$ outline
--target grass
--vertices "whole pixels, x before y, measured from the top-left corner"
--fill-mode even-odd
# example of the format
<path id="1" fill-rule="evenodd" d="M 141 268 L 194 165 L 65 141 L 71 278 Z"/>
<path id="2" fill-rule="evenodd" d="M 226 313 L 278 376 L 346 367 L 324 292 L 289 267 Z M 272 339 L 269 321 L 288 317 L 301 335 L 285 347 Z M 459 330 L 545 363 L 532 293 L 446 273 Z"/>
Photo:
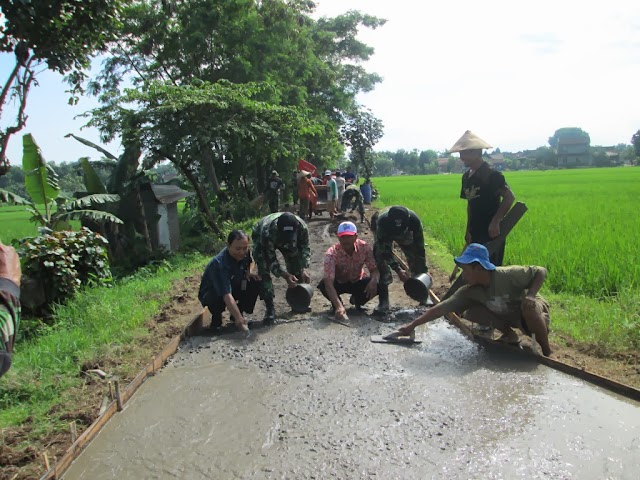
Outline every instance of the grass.
<path id="1" fill-rule="evenodd" d="M 172 282 L 194 272 L 202 270 L 209 258 L 201 255 L 175 256 L 168 265 L 158 271 L 143 270 L 134 276 L 120 281 L 112 288 L 88 288 L 77 295 L 66 305 L 58 307 L 55 313 L 57 324 L 37 339 L 18 343 L 12 368 L 0 381 L 0 428 L 22 424 L 29 416 L 35 428 L 48 429 L 58 421 L 48 415 L 52 408 L 63 400 L 68 389 L 81 385 L 82 380 L 79 374 L 82 365 L 120 348 L 125 348 L 128 343 L 147 334 L 143 324 L 157 312 L 170 293 Z"/>
<path id="2" fill-rule="evenodd" d="M 37 235 L 37 226 L 33 223 L 29 222 L 30 215 L 23 206 L 0 206 L 0 224 L 3 226 L 0 229 L 0 241 L 6 244 L 10 244 L 12 240 Z"/>
<path id="3" fill-rule="evenodd" d="M 640 168 L 610 168 L 531 172 L 507 172 L 505 176 L 518 201 L 523 201 L 530 209 L 508 237 L 505 264 L 533 264 L 545 266 L 550 272 L 543 291 L 554 303 L 553 321 L 556 329 L 580 341 L 600 344 L 610 349 L 637 349 L 640 345 L 640 321 L 638 288 L 640 284 L 640 230 L 638 226 L 636 200 L 640 178 Z M 375 183 L 380 193 L 380 201 L 386 205 L 401 204 L 416 211 L 422 219 L 429 243 L 438 245 L 440 254 L 458 255 L 464 244 L 464 231 L 466 220 L 466 203 L 459 198 L 461 175 L 435 175 L 431 176 L 391 177 L 377 179 Z M 452 261 L 437 260 L 448 272 L 453 266 Z"/>

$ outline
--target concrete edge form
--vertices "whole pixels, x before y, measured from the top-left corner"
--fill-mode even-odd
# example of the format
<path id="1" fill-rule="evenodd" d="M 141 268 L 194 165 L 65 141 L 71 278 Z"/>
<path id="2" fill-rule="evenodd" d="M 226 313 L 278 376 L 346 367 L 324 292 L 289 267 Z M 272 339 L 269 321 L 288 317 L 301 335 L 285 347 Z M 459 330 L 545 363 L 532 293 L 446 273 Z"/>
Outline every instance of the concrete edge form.
<path id="1" fill-rule="evenodd" d="M 149 376 L 153 376 L 176 351 L 183 340 L 202 330 L 205 309 L 193 318 L 186 327 L 167 344 L 162 351 L 151 360 L 127 386 L 120 396 L 120 401 L 114 398 L 103 413 L 84 431 L 68 449 L 60 460 L 55 463 L 41 478 L 41 480 L 58 479 L 63 475 L 72 463 L 80 454 L 88 443 L 97 435 L 104 426 L 119 410 L 119 405 L 123 406 L 134 394 Z"/>

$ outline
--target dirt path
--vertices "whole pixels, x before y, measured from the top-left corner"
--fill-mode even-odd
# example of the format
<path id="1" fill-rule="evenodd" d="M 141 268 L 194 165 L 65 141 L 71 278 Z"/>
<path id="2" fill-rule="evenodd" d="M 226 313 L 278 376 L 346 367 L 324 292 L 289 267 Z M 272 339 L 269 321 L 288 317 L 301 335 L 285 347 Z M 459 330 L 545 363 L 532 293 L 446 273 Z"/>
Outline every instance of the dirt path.
<path id="1" fill-rule="evenodd" d="M 506 354 L 480 349 L 442 320 L 418 330 L 425 343 L 414 347 L 370 344 L 369 335 L 390 331 L 392 326 L 350 310 L 351 327 L 336 324 L 324 313 L 330 304 L 318 293 L 313 297 L 311 314 L 289 314 L 284 301 L 284 282 L 277 280 L 276 305 L 281 318 L 277 326 L 256 330 L 248 340 L 240 333 L 192 338 L 161 373 L 147 381 L 122 413 L 118 414 L 72 466 L 65 479 L 148 478 L 565 478 L 635 478 L 640 458 L 640 407 L 561 373 Z M 318 282 L 322 255 L 333 240 L 326 220 L 311 221 L 313 281 Z M 390 291 L 395 310 L 391 322 L 404 322 L 417 314 L 417 304 L 406 297 L 400 283 L 394 282 Z M 262 317 L 262 304 L 253 316 Z"/>

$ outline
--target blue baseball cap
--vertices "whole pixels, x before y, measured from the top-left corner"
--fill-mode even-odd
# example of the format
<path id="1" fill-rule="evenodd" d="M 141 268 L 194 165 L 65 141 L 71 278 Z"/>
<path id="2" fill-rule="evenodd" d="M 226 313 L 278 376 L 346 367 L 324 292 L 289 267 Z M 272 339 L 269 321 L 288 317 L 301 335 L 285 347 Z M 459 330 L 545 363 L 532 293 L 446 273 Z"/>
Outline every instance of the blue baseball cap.
<path id="1" fill-rule="evenodd" d="M 351 222 L 342 222 L 339 226 L 337 230 L 337 235 L 338 237 L 345 236 L 350 236 L 357 235 L 357 228 L 355 224 Z"/>
<path id="2" fill-rule="evenodd" d="M 453 258 L 456 264 L 470 264 L 477 262 L 486 270 L 495 270 L 496 266 L 490 262 L 487 248 L 481 244 L 475 243 L 470 243 L 461 256 Z"/>

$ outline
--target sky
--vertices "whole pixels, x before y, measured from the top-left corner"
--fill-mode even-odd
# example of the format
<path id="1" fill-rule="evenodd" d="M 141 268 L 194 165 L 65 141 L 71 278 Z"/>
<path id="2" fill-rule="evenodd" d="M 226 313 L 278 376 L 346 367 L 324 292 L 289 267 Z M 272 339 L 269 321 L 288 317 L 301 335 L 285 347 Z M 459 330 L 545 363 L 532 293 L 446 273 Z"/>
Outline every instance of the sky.
<path id="1" fill-rule="evenodd" d="M 468 129 L 503 151 L 517 151 L 542 147 L 559 127 L 579 127 L 590 134 L 592 145 L 628 144 L 632 135 L 640 129 L 640 107 L 637 94 L 640 81 L 640 2 L 627 0 L 588 2 L 572 0 L 539 0 L 535 2 L 519 2 L 511 0 L 459 0 L 451 2 L 426 2 L 418 0 L 317 0 L 317 15 L 334 16 L 354 9 L 386 19 L 388 23 L 375 30 L 363 29 L 358 38 L 375 48 L 375 53 L 366 64 L 367 69 L 381 75 L 384 79 L 373 91 L 359 96 L 359 101 L 384 122 L 385 133 L 375 150 L 420 149 L 447 150 Z M 47 160 L 72 161 L 82 156 L 100 158 L 97 152 L 63 136 L 71 131 L 99 143 L 98 132 L 88 129 L 80 130 L 86 120 L 73 118 L 98 104 L 93 98 L 83 98 L 75 108 L 67 105 L 68 95 L 59 75 L 44 71 L 29 98 L 27 127 L 21 133 L 33 133 Z M 21 157 L 21 134 L 12 139 L 8 152 L 11 162 L 19 164 Z M 10 66 L 6 58 L 0 58 L 0 78 L 6 79 Z M 121 151 L 118 143 L 106 146 L 113 154 Z"/>

